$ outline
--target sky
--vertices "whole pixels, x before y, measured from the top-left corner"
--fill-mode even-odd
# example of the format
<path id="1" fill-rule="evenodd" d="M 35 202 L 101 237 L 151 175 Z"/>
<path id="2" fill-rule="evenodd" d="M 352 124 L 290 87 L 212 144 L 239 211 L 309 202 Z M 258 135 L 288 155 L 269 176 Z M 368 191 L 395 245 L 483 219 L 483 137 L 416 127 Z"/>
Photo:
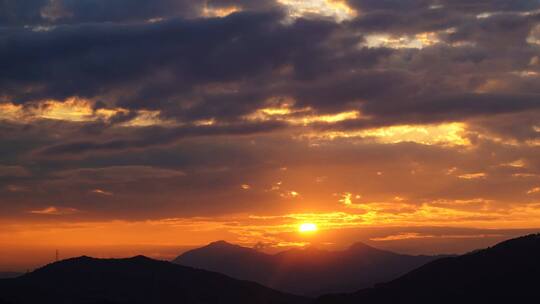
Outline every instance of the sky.
<path id="1" fill-rule="evenodd" d="M 507 238 L 537 231 L 540 223 L 540 1 L 534 0 L 151 0 L 0 0 L 0 270 L 28 269 L 53 260 L 57 248 L 63 257 L 84 254 L 99 256 L 126 256 L 141 253 L 166 260 L 189 248 L 220 240 L 271 251 L 308 245 L 342 249 L 360 240 L 376 247 L 414 254 L 459 253 L 490 245 Z M 298 231 L 305 223 L 314 225 L 318 231 Z"/>

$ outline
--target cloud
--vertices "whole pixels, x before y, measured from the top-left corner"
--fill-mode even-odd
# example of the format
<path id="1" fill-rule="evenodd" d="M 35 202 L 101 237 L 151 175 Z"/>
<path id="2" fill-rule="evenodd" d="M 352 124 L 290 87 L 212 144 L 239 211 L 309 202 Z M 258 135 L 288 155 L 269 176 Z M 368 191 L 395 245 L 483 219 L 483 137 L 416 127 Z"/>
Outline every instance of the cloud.
<path id="1" fill-rule="evenodd" d="M 533 194 L 540 193 L 540 187 L 535 187 L 527 191 L 527 194 L 531 195 Z"/>
<path id="2" fill-rule="evenodd" d="M 120 183 L 148 179 L 161 179 L 181 177 L 185 176 L 185 173 L 181 171 L 147 166 L 110 166 L 112 167 L 90 168 L 83 168 L 72 170 L 61 171 L 54 174 L 55 177 L 74 181 L 99 182 L 115 182 Z M 98 189 L 93 191 L 94 193 L 105 194 L 106 192 Z"/>
<path id="3" fill-rule="evenodd" d="M 468 173 L 459 175 L 458 178 L 468 180 L 480 179 L 484 179 L 488 176 L 486 175 L 488 174 L 481 172 L 477 173 Z"/>
<path id="4" fill-rule="evenodd" d="M 379 242 L 396 241 L 400 241 L 414 239 L 426 239 L 437 238 L 458 239 L 466 239 L 483 238 L 487 238 L 502 237 L 503 235 L 494 233 L 490 234 L 475 234 L 453 235 L 437 235 L 425 234 L 414 232 L 409 233 L 406 232 L 393 235 L 388 235 L 384 237 L 376 237 L 369 240 Z"/>
<path id="5" fill-rule="evenodd" d="M 280 193 L 280 196 L 287 199 L 294 199 L 300 197 L 300 193 L 296 192 L 298 191 L 290 190 L 292 191 L 287 191 Z"/>
<path id="6" fill-rule="evenodd" d="M 309 1 L 289 0 L 277 0 L 277 2 L 285 7 L 288 11 L 290 18 L 302 18 L 300 17 L 308 18 L 311 16 L 321 16 L 333 18 L 339 22 L 352 19 L 357 16 L 357 12 L 349 6 L 346 1 L 316 0 Z"/>
<path id="7" fill-rule="evenodd" d="M 150 2 L 142 0 L 130 1 L 132 0 L 118 0 L 114 1 L 100 0 L 30 0 L 22 2 L 18 1 L 7 0 L 2 2 L 2 9 L 0 15 L 0 24 L 4 25 L 32 25 L 45 23 L 54 24 L 63 24 L 68 23 L 73 24 L 82 23 L 105 22 L 142 22 L 151 18 L 181 16 L 187 17 L 192 16 L 197 16 L 202 8 L 201 3 L 190 1 L 174 0 L 158 0 Z"/>
<path id="8" fill-rule="evenodd" d="M 31 176 L 31 173 L 25 168 L 21 166 L 10 166 L 0 165 L 0 178 L 3 177 L 27 177 Z"/>
<path id="9" fill-rule="evenodd" d="M 106 24 L 65 25 L 44 33 L 7 30 L 15 43 L 0 49 L 4 58 L 19 58 L 16 54 L 36 42 L 44 56 L 19 62 L 13 60 L 5 63 L 4 91 L 15 103 L 43 98 L 64 100 L 77 96 L 88 99 L 104 100 L 111 106 L 119 106 L 128 110 L 153 110 L 165 117 L 181 121 L 236 121 L 263 108 L 267 99 L 288 95 L 297 102 L 291 112 L 308 107 L 319 116 L 358 112 L 373 117 L 371 121 L 357 121 L 356 129 L 375 123 L 397 124 L 425 122 L 457 121 L 472 117 L 537 109 L 537 92 L 517 88 L 528 81 L 516 79 L 504 82 L 512 86 L 502 91 L 494 90 L 493 86 L 503 74 L 524 68 L 525 64 L 515 60 L 516 56 L 533 57 L 533 50 L 510 43 L 503 44 L 517 46 L 505 53 L 498 51 L 501 34 L 508 33 L 508 39 L 525 39 L 532 28 L 532 16 L 522 15 L 488 18 L 451 19 L 446 26 L 438 29 L 411 29 L 410 36 L 438 33 L 441 43 L 413 52 L 409 50 L 393 50 L 391 45 L 374 45 L 370 48 L 361 47 L 362 40 L 369 40 L 371 29 L 362 29 L 357 33 L 356 24 L 338 24 L 325 20 L 301 20 L 287 25 L 281 23 L 283 15 L 275 11 L 248 11 L 217 20 L 177 18 L 149 24 Z M 399 14 L 401 9 L 436 11 L 422 1 L 412 1 L 407 3 L 375 4 L 368 1 L 358 4 L 368 9 L 359 20 L 363 20 L 381 10 Z M 255 52 L 243 53 L 258 38 L 266 43 Z M 52 61 L 56 65 L 54 71 L 33 67 L 48 66 Z M 448 5 L 442 5 L 448 14 L 458 14 Z M 64 78 L 74 79 L 70 85 L 55 80 Z M 112 43 L 104 39 L 104 33 L 115 38 Z M 443 75 L 434 71 L 433 66 L 448 72 Z M 400 34 L 386 27 L 389 36 Z M 73 69 L 72 64 L 83 65 L 85 69 Z M 455 45 L 463 42 L 472 42 L 470 46 Z M 514 26 L 510 30 L 503 25 L 509 22 Z M 61 48 L 63 44 L 74 45 L 70 48 Z M 90 37 L 79 44 L 81 37 Z M 288 45 L 284 48 L 275 49 L 279 45 Z M 498 5 L 503 8 L 512 9 L 507 5 Z M 506 65 L 492 63 L 506 61 Z M 79 58 L 76 63 L 68 58 Z"/>
<path id="10" fill-rule="evenodd" d="M 80 212 L 80 211 L 74 208 L 68 208 L 51 206 L 43 209 L 29 211 L 29 213 L 33 214 L 42 215 L 68 215 Z"/>
<path id="11" fill-rule="evenodd" d="M 263 133 L 282 128 L 284 124 L 279 122 L 273 122 L 251 123 L 250 122 L 227 125 L 213 125 L 183 126 L 170 128 L 156 127 L 150 127 L 139 129 L 134 132 L 138 135 L 133 140 L 125 137 L 103 141 L 74 141 L 70 143 L 66 143 L 54 144 L 40 149 L 35 152 L 37 156 L 53 157 L 67 155 L 80 155 L 85 153 L 106 152 L 111 152 L 133 149 L 140 149 L 155 146 L 172 144 L 183 138 L 209 136 L 244 135 Z"/>
<path id="12" fill-rule="evenodd" d="M 526 194 L 540 183 L 538 148 L 540 144 L 540 84 L 537 43 L 539 18 L 537 1 L 427 0 L 272 1 L 214 0 L 210 1 L 144 0 L 42 0 L 12 1 L 0 1 L 0 143 L 3 149 L 0 158 L 0 218 L 46 213 L 51 204 L 70 207 L 83 211 L 76 215 L 87 220 L 147 220 L 167 217 L 216 216 L 239 213 L 280 218 L 284 222 L 238 234 L 244 237 L 265 237 L 271 231 L 270 243 L 290 244 L 302 241 L 277 237 L 303 220 L 334 229 L 388 225 L 446 224 L 463 225 L 530 227 L 537 224 L 534 194 Z M 249 181 L 249 192 L 241 187 Z"/>
<path id="13" fill-rule="evenodd" d="M 414 232 L 410 233 L 401 233 L 394 235 L 390 235 L 383 237 L 378 237 L 372 238 L 369 240 L 378 242 L 385 241 L 394 241 L 411 239 L 415 239 L 432 238 L 435 236 L 431 235 L 424 235 L 419 233 Z"/>
<path id="14" fill-rule="evenodd" d="M 114 195 L 114 193 L 100 189 L 95 189 L 91 191 L 91 193 L 105 196 L 110 196 Z"/>
<path id="15" fill-rule="evenodd" d="M 42 7 L 40 11 L 40 15 L 43 19 L 48 20 L 53 22 L 59 19 L 64 18 L 68 18 L 72 16 L 72 14 L 68 11 L 67 11 L 63 5 L 63 0 L 49 0 L 48 4 L 46 6 Z"/>
<path id="16" fill-rule="evenodd" d="M 15 185 L 8 185 L 4 188 L 8 191 L 11 192 L 24 192 L 29 190 L 24 187 Z"/>

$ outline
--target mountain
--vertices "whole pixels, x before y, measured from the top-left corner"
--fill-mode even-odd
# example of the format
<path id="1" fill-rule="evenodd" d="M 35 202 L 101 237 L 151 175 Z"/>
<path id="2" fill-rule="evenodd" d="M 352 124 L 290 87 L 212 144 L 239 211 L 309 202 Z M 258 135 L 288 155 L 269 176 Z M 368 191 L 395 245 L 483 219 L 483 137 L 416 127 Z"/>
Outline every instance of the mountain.
<path id="1" fill-rule="evenodd" d="M 523 237 L 503 242 L 493 247 L 457 257 L 444 258 L 427 264 L 391 282 L 378 285 L 374 288 L 362 290 L 352 294 L 323 296 L 314 302 L 317 304 L 347 304 L 351 303 L 376 304 L 405 303 L 425 304 L 430 303 L 538 303 L 540 297 L 538 290 L 540 283 L 540 234 Z"/>
<path id="2" fill-rule="evenodd" d="M 157 304 L 180 303 L 186 304 L 223 303 L 233 303 L 237 304 L 248 303 L 279 304 L 306 303 L 306 298 L 289 295 L 267 288 L 255 283 L 233 279 L 221 274 L 186 267 L 163 261 L 154 260 L 141 256 L 127 259 L 98 259 L 87 257 L 73 258 L 48 265 L 33 272 L 17 278 L 0 280 L 0 303 L 19 304 L 33 303 L 48 304 L 102 304 L 106 303 L 113 304 Z"/>
<path id="3" fill-rule="evenodd" d="M 14 278 L 22 275 L 22 273 L 12 272 L 0 272 L 0 279 L 10 278 Z"/>
<path id="4" fill-rule="evenodd" d="M 316 296 L 327 293 L 350 292 L 363 288 L 372 287 L 375 283 L 388 281 L 396 278 L 405 273 L 437 258 L 432 256 L 415 256 L 403 255 L 377 249 L 361 243 L 355 244 L 343 251 L 328 251 L 312 248 L 288 250 L 274 255 L 266 254 L 253 249 L 243 247 L 219 241 L 198 249 L 189 251 L 176 258 L 173 262 L 182 265 L 218 272 L 240 279 L 253 281 L 275 289 L 290 293 L 309 296 Z"/>

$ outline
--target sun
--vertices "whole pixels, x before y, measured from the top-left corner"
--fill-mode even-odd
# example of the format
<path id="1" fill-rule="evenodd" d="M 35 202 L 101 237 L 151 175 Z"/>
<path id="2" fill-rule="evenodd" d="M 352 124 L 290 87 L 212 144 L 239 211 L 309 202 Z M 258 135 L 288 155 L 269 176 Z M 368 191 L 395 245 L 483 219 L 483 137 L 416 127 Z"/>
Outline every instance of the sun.
<path id="1" fill-rule="evenodd" d="M 299 232 L 304 233 L 314 232 L 317 231 L 318 228 L 317 228 L 316 224 L 312 223 L 302 223 L 299 227 Z"/>

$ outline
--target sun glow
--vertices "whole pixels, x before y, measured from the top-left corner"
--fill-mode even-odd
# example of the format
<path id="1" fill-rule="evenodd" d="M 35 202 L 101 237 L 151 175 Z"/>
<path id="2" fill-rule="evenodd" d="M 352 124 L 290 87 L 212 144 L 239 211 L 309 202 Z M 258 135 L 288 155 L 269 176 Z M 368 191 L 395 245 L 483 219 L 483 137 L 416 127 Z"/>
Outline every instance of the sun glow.
<path id="1" fill-rule="evenodd" d="M 202 13 L 204 17 L 211 18 L 221 18 L 226 17 L 231 14 L 241 11 L 241 8 L 237 7 L 238 6 L 221 7 L 217 7 L 205 6 Z"/>
<path id="2" fill-rule="evenodd" d="M 294 19 L 299 18 L 313 16 L 320 16 L 333 18 L 339 22 L 355 18 L 358 14 L 358 12 L 349 6 L 346 1 L 338 0 L 313 0 L 309 1 L 295 0 L 278 0 L 279 3 L 288 9 L 290 18 Z"/>
<path id="3" fill-rule="evenodd" d="M 394 144 L 404 142 L 412 142 L 427 145 L 462 146 L 470 146 L 471 144 L 467 136 L 467 126 L 465 123 L 455 122 L 453 123 L 446 123 L 430 125 L 399 125 L 355 131 L 339 131 L 317 132 L 309 133 L 302 136 L 304 138 L 316 140 L 331 140 L 343 138 L 359 138 L 370 139 L 378 143 L 389 144 Z"/>
<path id="4" fill-rule="evenodd" d="M 24 106 L 6 102 L 0 103 L 0 122 L 2 120 L 19 123 L 29 123 L 38 120 L 53 120 L 80 123 L 84 123 L 110 120 L 116 115 L 129 113 L 128 109 L 116 107 L 114 108 L 104 108 L 94 109 L 94 105 L 92 101 L 75 97 L 71 97 L 64 101 L 54 100 L 46 100 L 33 103 L 25 107 Z M 138 110 L 135 117 L 128 121 L 123 122 L 118 126 L 127 127 L 139 127 L 159 125 L 162 126 L 172 126 L 177 123 L 172 120 L 162 120 L 160 117 L 160 111 Z M 203 122 L 201 124 L 209 125 L 209 122 Z"/>
<path id="5" fill-rule="evenodd" d="M 292 125 L 309 126 L 307 125 L 318 123 L 335 123 L 349 120 L 353 120 L 362 118 L 362 114 L 357 110 L 352 110 L 330 114 L 318 114 L 314 113 L 312 108 L 309 107 L 296 109 L 290 104 L 284 104 L 279 106 L 269 107 L 260 109 L 246 116 L 245 119 L 249 121 L 282 121 Z"/>
<path id="6" fill-rule="evenodd" d="M 316 225 L 317 224 L 311 223 L 302 223 L 299 227 L 299 232 L 304 233 L 316 232 L 318 229 Z"/>

